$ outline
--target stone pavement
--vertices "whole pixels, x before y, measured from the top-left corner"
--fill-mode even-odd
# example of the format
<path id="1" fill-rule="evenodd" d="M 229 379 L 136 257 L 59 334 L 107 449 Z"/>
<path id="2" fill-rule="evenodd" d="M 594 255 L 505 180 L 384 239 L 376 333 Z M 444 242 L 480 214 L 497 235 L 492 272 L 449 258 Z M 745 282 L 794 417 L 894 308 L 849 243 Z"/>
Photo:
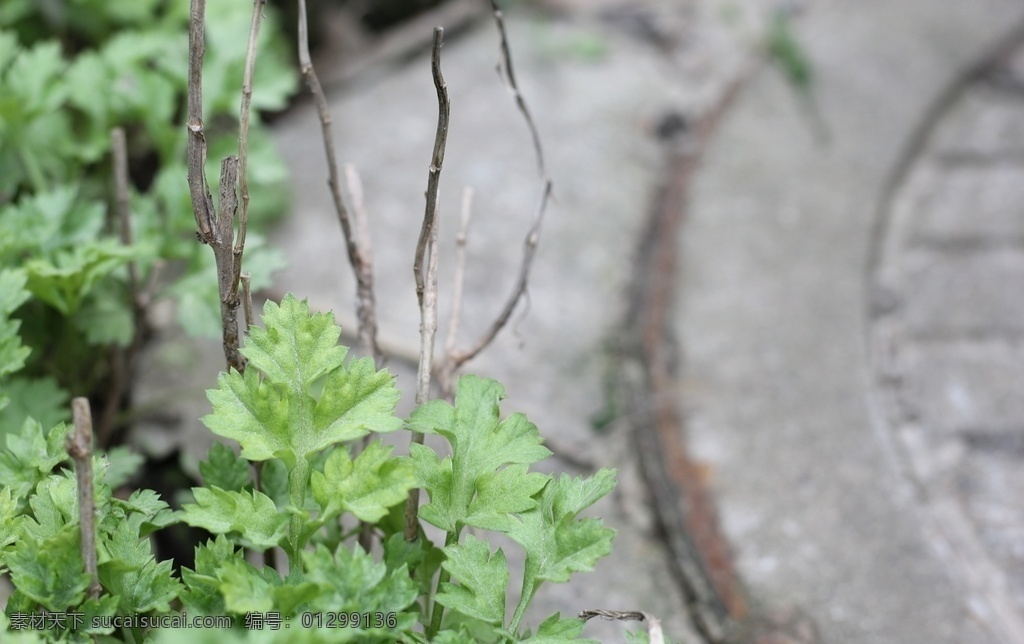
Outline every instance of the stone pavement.
<path id="1" fill-rule="evenodd" d="M 923 126 L 885 201 L 870 278 L 872 310 L 868 331 L 884 433 L 905 476 L 914 483 L 938 548 L 943 549 L 983 620 L 1001 623 L 1017 642 L 1024 638 L 1024 506 L 1013 492 L 1024 484 L 1024 356 L 1024 116 L 1024 30 L 1018 30 L 1004 47 L 951 90 Z"/>
<path id="2" fill-rule="evenodd" d="M 816 70 L 815 96 L 831 136 L 826 144 L 816 139 L 798 100 L 775 69 L 765 68 L 749 83 L 719 129 L 697 175 L 679 245 L 681 265 L 675 328 L 681 350 L 677 401 L 686 413 L 686 439 L 704 462 L 738 569 L 757 611 L 798 605 L 817 622 L 822 641 L 836 643 L 1013 642 L 1021 616 L 1022 538 L 1020 404 L 1023 254 L 1020 78 L 1021 59 L 943 93 L 1024 15 L 1018 0 L 807 1 L 797 28 Z M 542 589 L 531 623 L 556 610 L 573 615 L 583 609 L 643 610 L 661 618 L 670 637 L 695 641 L 649 506 L 637 459 L 622 420 L 599 434 L 590 421 L 606 407 L 609 346 L 622 323 L 635 246 L 665 161 L 651 131 L 665 111 L 703 115 L 744 71 L 774 3 L 715 0 L 547 0 L 553 12 L 513 12 L 509 24 L 517 74 L 544 141 L 556 199 L 544 224 L 528 301 L 493 347 L 467 369 L 502 380 L 508 392 L 505 411 L 524 411 L 563 456 L 548 467 L 574 472 L 608 464 L 621 468 L 620 487 L 593 511 L 619 530 L 615 551 L 593 573 Z M 454 232 L 463 185 L 475 190 L 462 345 L 487 327 L 511 287 L 539 188 L 526 129 L 494 71 L 498 48 L 493 26 L 483 18 L 447 38 L 442 65 L 452 98 L 452 124 L 442 179 L 441 324 L 446 325 Z M 333 86 L 329 97 L 340 159 L 359 168 L 373 235 L 382 335 L 402 387 L 410 393 L 419 321 L 410 273 L 437 113 L 426 54 L 373 65 L 360 83 Z M 353 327 L 354 290 L 326 185 L 319 126 L 308 102 L 275 123 L 277 142 L 294 172 L 295 211 L 274 236 L 293 264 L 277 282 Z M 594 621 L 584 632 L 604 642 L 622 641 L 622 625 Z"/>
<path id="3" fill-rule="evenodd" d="M 684 284 L 678 322 L 686 356 L 681 394 L 695 448 L 716 470 L 715 485 L 727 533 L 754 598 L 800 604 L 818 621 L 825 642 L 1024 642 L 1020 625 L 1024 511 L 1019 492 L 1024 470 L 1020 449 L 1022 368 L 1020 338 L 1024 276 L 1019 235 L 1024 221 L 1020 54 L 965 83 L 956 80 L 1024 16 L 1019 3 L 894 2 L 848 5 L 821 2 L 799 25 L 818 74 L 817 96 L 832 136 L 822 148 L 795 115 L 779 82 L 767 73 L 758 78 L 722 128 L 696 187 L 690 224 L 683 234 Z"/>

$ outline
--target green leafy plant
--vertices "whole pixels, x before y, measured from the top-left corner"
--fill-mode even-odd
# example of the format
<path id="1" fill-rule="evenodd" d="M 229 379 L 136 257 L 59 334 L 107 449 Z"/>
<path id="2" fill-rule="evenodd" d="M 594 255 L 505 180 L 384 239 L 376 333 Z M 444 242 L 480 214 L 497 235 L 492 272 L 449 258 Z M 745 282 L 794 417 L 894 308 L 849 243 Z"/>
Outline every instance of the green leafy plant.
<path id="1" fill-rule="evenodd" d="M 20 344 L 30 353 L 0 363 L 0 388 L 19 393 L 0 417 L 0 436 L 21 426 L 22 419 L 67 420 L 67 391 L 101 395 L 110 388 L 112 349 L 131 353 L 136 336 L 145 335 L 144 319 L 133 310 L 164 298 L 175 298 L 180 322 L 193 334 L 214 335 L 219 331 L 217 284 L 211 280 L 213 257 L 195 241 L 185 176 L 186 129 L 182 126 L 187 72 L 187 3 L 78 0 L 58 3 L 11 0 L 0 5 L 0 269 L 19 267 L 29 296 L 0 310 L 0 325 L 20 323 Z M 251 11 L 244 3 L 215 3 L 210 12 L 206 103 L 210 121 L 211 150 L 220 155 L 235 145 L 238 93 L 245 52 L 234 45 L 247 34 Z M 286 171 L 258 118 L 251 124 L 249 154 L 252 164 L 250 221 L 257 225 L 282 213 L 287 204 Z M 297 77 L 270 8 L 253 107 L 262 110 L 281 110 L 296 87 Z M 117 126 L 127 133 L 130 176 L 131 244 L 114 221 L 111 129 Z M 248 248 L 254 290 L 268 285 L 270 273 L 284 264 L 279 255 L 269 250 L 258 234 L 250 234 Z"/>
<path id="2" fill-rule="evenodd" d="M 310 313 L 308 304 L 290 295 L 264 307 L 263 328 L 253 327 L 242 350 L 249 362 L 246 372 L 223 373 L 208 394 L 213 412 L 202 420 L 214 433 L 239 443 L 240 454 L 216 444 L 201 467 L 205 484 L 192 490 L 194 501 L 175 513 L 152 491 L 138 490 L 125 500 L 112 493 L 136 464 L 123 453 L 93 457 L 99 593 L 89 595 L 90 577 L 84 572 L 75 478 L 65 467 L 67 429 L 62 422 L 48 431 L 31 419 L 7 439 L 7 449 L 0 453 L 0 572 L 8 570 L 17 589 L 7 604 L 8 628 L 21 627 L 50 641 L 96 635 L 173 641 L 173 631 L 116 625 L 113 616 L 231 615 L 239 638 L 255 614 L 271 616 L 301 630 L 307 641 L 451 642 L 572 641 L 579 639 L 584 622 L 553 615 L 531 632 L 522 628 L 525 611 L 543 582 L 564 582 L 610 552 L 614 532 L 596 519 L 577 516 L 614 487 L 614 471 L 603 469 L 590 478 L 556 477 L 529 470 L 548 455 L 536 427 L 520 413 L 500 418 L 501 385 L 492 380 L 469 375 L 459 379 L 454 405 L 435 400 L 420 406 L 405 423 L 393 413 L 400 396 L 390 372 L 376 369 L 371 358 L 348 360 L 331 313 Z M 154 559 L 147 536 L 178 521 L 207 530 L 215 537 L 196 548 L 195 564 L 176 577 L 169 562 Z M 416 444 L 408 457 L 377 440 L 354 456 L 354 442 L 371 432 L 388 433 L 403 429 L 445 438 L 450 455 Z M 509 618 L 506 603 L 510 574 L 505 554 L 482 538 L 489 532 L 507 534 L 526 554 L 520 598 Z M 421 520 L 443 531 L 443 544 L 434 544 L 423 530 L 414 542 L 403 539 L 401 509 L 410 490 L 423 489 L 430 499 L 419 511 Z M 384 544 L 379 557 L 347 543 L 357 520 L 371 523 Z M 47 612 L 84 616 L 79 627 L 26 629 L 27 616 Z M 246 555 L 280 547 L 287 557 L 279 568 L 254 565 Z M 297 631 L 257 630 L 249 641 L 293 641 Z M 361 617 L 339 629 L 340 615 Z M 259 485 L 249 464 L 261 463 Z"/>

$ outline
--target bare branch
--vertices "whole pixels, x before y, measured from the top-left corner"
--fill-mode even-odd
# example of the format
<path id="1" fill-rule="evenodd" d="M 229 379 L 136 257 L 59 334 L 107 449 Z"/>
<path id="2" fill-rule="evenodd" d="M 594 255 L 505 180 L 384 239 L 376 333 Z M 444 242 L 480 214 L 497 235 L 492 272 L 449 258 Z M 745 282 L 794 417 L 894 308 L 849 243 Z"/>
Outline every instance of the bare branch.
<path id="1" fill-rule="evenodd" d="M 218 288 L 220 296 L 223 346 L 228 366 L 242 372 L 247 363 L 239 350 L 237 311 L 239 304 L 238 291 L 239 273 L 245 227 L 242 223 L 238 248 L 232 248 L 234 237 L 234 218 L 237 205 L 236 185 L 238 178 L 238 157 L 230 156 L 223 160 L 221 169 L 219 214 L 215 211 L 205 173 L 206 154 L 207 150 L 202 121 L 202 66 L 204 47 L 205 0 L 192 0 L 190 10 L 189 43 L 188 120 L 188 180 L 197 227 L 197 239 L 213 248 L 217 268 Z M 245 76 L 251 94 L 251 66 L 254 59 L 255 34 L 250 33 L 250 56 Z M 248 100 L 243 96 L 243 130 L 247 140 Z M 240 131 L 240 151 L 246 149 Z M 258 32 L 258 23 L 252 29 Z M 257 4 L 265 0 L 255 0 Z"/>
<path id="2" fill-rule="evenodd" d="M 365 222 L 357 222 L 357 230 L 353 231 L 352 223 L 342 197 L 332 130 L 332 122 L 325 94 L 311 62 L 308 41 L 308 24 L 305 0 L 298 0 L 298 54 L 301 72 L 316 104 L 321 125 L 329 176 L 328 182 L 336 213 L 343 232 L 349 261 L 356 279 L 357 287 L 357 316 L 359 323 L 358 334 L 361 348 L 365 354 L 373 356 L 378 367 L 383 363 L 383 354 L 377 341 L 378 327 L 376 315 L 370 239 Z"/>
<path id="3" fill-rule="evenodd" d="M 436 215 L 439 180 L 444 158 L 450 114 L 450 104 L 446 84 L 441 72 L 440 61 L 440 52 L 443 42 L 443 28 L 437 27 L 434 31 L 432 54 L 432 75 L 438 99 L 439 111 L 435 140 L 431 163 L 429 168 L 425 215 L 417 245 L 414 263 L 414 275 L 418 302 L 422 308 L 425 284 L 423 272 L 425 268 L 424 256 Z"/>
<path id="4" fill-rule="evenodd" d="M 128 167 L 126 143 L 125 134 L 123 128 L 118 127 L 111 129 L 111 134 L 115 196 L 115 207 L 119 225 L 121 242 L 126 246 L 130 246 L 133 242 L 133 238 L 130 220 L 130 201 Z M 139 289 L 138 269 L 135 260 L 128 262 L 129 284 L 134 310 L 139 307 L 137 296 Z"/>
<path id="5" fill-rule="evenodd" d="M 223 348 L 228 365 L 240 372 L 244 372 L 247 362 L 239 350 L 240 342 L 237 317 L 239 302 L 235 277 L 235 256 L 232 246 L 233 222 L 238 203 L 235 186 L 237 181 L 238 159 L 233 154 L 222 161 L 221 169 L 217 226 L 211 246 L 213 250 L 217 269 L 221 308 Z"/>
<path id="6" fill-rule="evenodd" d="M 211 195 L 205 175 L 207 148 L 204 133 L 202 115 L 202 67 L 204 54 L 205 0 L 191 0 L 189 32 L 189 63 L 187 99 L 188 108 L 187 127 L 189 134 L 187 148 L 188 170 L 188 181 L 197 229 L 197 237 L 204 243 L 210 243 L 213 232 L 214 209 Z"/>
<path id="7" fill-rule="evenodd" d="M 437 214 L 439 181 L 442 168 L 450 114 L 450 105 L 446 85 L 441 73 L 440 54 L 443 41 L 443 28 L 437 27 L 434 31 L 432 54 L 432 75 L 437 95 L 439 112 L 433 152 L 429 169 L 424 218 L 416 250 L 414 269 L 417 297 L 421 309 L 420 348 L 416 404 L 421 405 L 429 399 L 430 379 L 432 370 L 437 318 L 436 306 L 437 288 L 437 247 L 438 227 Z M 419 489 L 411 490 L 405 509 L 405 539 L 410 540 L 417 538 L 419 529 L 418 514 Z M 423 434 L 413 433 L 412 442 L 422 444 L 424 439 Z"/>
<path id="8" fill-rule="evenodd" d="M 519 89 L 514 72 L 511 53 L 504 21 L 503 13 L 499 7 L 496 0 L 491 0 L 491 5 L 494 18 L 500 37 L 501 60 L 498 67 L 499 75 L 503 69 L 509 91 L 513 94 L 517 107 L 522 114 L 529 128 L 535 153 L 537 158 L 538 170 L 541 176 L 547 178 L 540 137 L 531 114 Z"/>
<path id="9" fill-rule="evenodd" d="M 250 112 L 257 45 L 263 9 L 267 0 L 253 0 L 253 12 L 248 40 L 245 66 L 243 76 L 242 96 L 239 119 L 238 164 L 240 208 L 237 240 L 234 247 L 233 274 L 231 289 L 232 298 L 237 294 L 247 229 L 247 217 L 250 198 L 248 190 L 247 175 L 248 140 L 249 132 Z"/>
<path id="10" fill-rule="evenodd" d="M 549 179 L 544 186 L 533 224 L 528 232 L 524 242 L 524 250 L 516 285 L 505 304 L 502 310 L 490 327 L 471 349 L 453 354 L 451 358 L 456 369 L 463 364 L 477 355 L 490 344 L 501 330 L 507 323 L 512 313 L 526 291 L 528 284 L 529 273 L 539 240 L 540 230 L 546 208 L 552 189 L 552 184 Z"/>
<path id="11" fill-rule="evenodd" d="M 73 422 L 74 428 L 67 438 L 66 449 L 75 462 L 81 541 L 81 551 L 86 574 L 90 577 L 89 594 L 93 599 L 98 599 L 101 589 L 98 578 L 97 557 L 95 535 L 95 516 L 94 479 L 92 467 L 92 418 L 88 399 L 83 397 L 75 397 L 72 402 Z"/>
<path id="12" fill-rule="evenodd" d="M 132 259 L 128 264 L 128 291 L 133 318 L 133 336 L 127 348 L 115 345 L 110 350 L 111 380 L 106 401 L 101 412 L 97 432 L 97 440 L 102 447 L 108 444 L 116 425 L 115 418 L 120 408 L 141 341 L 146 322 L 136 262 Z M 114 210 L 122 244 L 129 247 L 133 242 L 130 218 L 130 196 L 126 139 L 123 128 L 115 127 L 111 131 L 114 190 Z"/>

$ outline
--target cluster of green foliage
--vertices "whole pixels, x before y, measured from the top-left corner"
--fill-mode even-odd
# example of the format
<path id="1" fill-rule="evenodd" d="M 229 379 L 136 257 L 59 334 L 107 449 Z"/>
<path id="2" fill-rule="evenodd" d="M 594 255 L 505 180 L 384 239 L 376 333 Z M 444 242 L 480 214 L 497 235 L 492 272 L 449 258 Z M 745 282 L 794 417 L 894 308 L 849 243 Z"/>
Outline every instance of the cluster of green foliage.
<path id="1" fill-rule="evenodd" d="M 0 412 L 0 437 L 30 415 L 45 424 L 67 418 L 67 392 L 83 395 L 97 391 L 108 376 L 107 357 L 112 346 L 128 347 L 135 331 L 126 265 L 135 263 L 142 287 L 149 289 L 157 266 L 178 277 L 172 282 L 157 279 L 145 298 L 175 297 L 180 320 L 190 332 L 213 334 L 220 326 L 212 253 L 195 242 L 185 165 L 184 99 L 186 87 L 188 3 L 157 0 L 69 0 L 57 2 L 6 0 L 0 4 L 0 267 L 4 287 L 0 309 L 0 346 L 21 346 L 11 360 L 0 361 L 0 397 L 14 401 Z M 209 8 L 204 103 L 211 156 L 221 158 L 235 147 L 244 50 L 252 3 L 214 2 Z M 282 213 L 287 204 L 287 171 L 258 121 L 250 130 L 251 221 L 258 222 Z M 258 110 L 281 110 L 297 85 L 297 76 L 273 22 L 263 30 L 253 107 Z M 129 146 L 133 245 L 123 245 L 112 212 L 111 128 L 124 128 Z M 259 288 L 283 261 L 265 247 L 258 235 L 250 234 L 246 251 L 254 266 L 253 288 Z"/>
<path id="2" fill-rule="evenodd" d="M 307 303 L 288 295 L 279 305 L 269 302 L 263 311 L 264 328 L 253 327 L 242 350 L 250 364 L 244 373 L 223 373 L 208 395 L 213 411 L 202 420 L 215 434 L 239 442 L 241 455 L 218 443 L 201 467 L 205 485 L 192 489 L 194 501 L 174 512 L 150 490 L 138 490 L 125 500 L 111 493 L 139 463 L 122 452 L 94 457 L 99 597 L 90 597 L 81 553 L 75 475 L 65 467 L 67 428 L 61 422 L 45 433 L 37 421 L 27 420 L 0 456 L 0 573 L 9 572 L 16 589 L 8 603 L 6 629 L 40 613 L 76 614 L 82 621 L 76 631 L 70 620 L 43 630 L 0 631 L 4 641 L 179 641 L 185 632 L 197 641 L 422 642 L 578 642 L 584 622 L 554 614 L 532 633 L 521 626 L 525 610 L 543 582 L 563 582 L 609 553 L 614 532 L 598 520 L 577 515 L 614 488 L 614 470 L 602 470 L 587 479 L 531 472 L 531 465 L 549 456 L 534 425 L 519 413 L 500 418 L 501 385 L 492 380 L 464 375 L 458 382 L 454 406 L 436 399 L 419 407 L 405 421 L 393 414 L 400 396 L 390 372 L 376 370 L 371 358 L 347 360 L 332 314 L 310 314 Z M 175 577 L 169 563 L 155 560 L 147 536 L 177 521 L 206 529 L 216 537 L 197 547 L 194 567 Z M 232 615 L 235 627 L 226 630 L 114 628 L 92 620 L 103 615 Z M 430 447 L 415 444 L 409 456 L 393 456 L 392 449 L 376 439 L 354 457 L 353 443 L 371 432 L 389 433 L 404 429 L 445 438 L 450 455 L 443 456 Z M 506 603 L 511 572 L 504 553 L 480 537 L 489 532 L 507 535 L 526 552 L 519 600 L 509 618 Z M 421 528 L 418 540 L 404 539 L 403 508 L 410 490 L 425 489 L 430 501 L 420 508 L 419 519 L 444 533 L 436 545 Z M 369 523 L 383 545 L 380 560 L 347 541 L 359 529 L 357 520 Z M 380 616 L 341 628 L 299 628 L 328 613 Z M 292 629 L 245 630 L 246 615 L 274 615 Z M 245 555 L 283 548 L 287 565 L 255 567 Z M 257 486 L 251 464 L 260 463 Z"/>

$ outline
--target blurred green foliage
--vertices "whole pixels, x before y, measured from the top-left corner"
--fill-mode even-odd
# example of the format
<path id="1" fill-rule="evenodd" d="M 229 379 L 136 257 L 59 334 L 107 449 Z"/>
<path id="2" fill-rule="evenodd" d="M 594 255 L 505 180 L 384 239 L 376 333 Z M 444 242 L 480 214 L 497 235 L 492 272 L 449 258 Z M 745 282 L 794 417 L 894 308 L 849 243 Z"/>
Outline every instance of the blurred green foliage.
<path id="1" fill-rule="evenodd" d="M 197 242 L 186 176 L 185 102 L 188 56 L 188 2 L 159 0 L 4 0 L 0 5 L 0 281 L 4 286 L 0 299 L 0 435 L 21 426 L 26 414 L 52 423 L 66 418 L 67 395 L 96 395 L 110 376 L 107 358 L 112 347 L 130 345 L 136 332 L 126 265 L 134 263 L 148 300 L 172 297 L 178 301 L 179 321 L 193 334 L 216 334 L 219 328 L 219 307 L 212 253 Z M 204 74 L 204 117 L 209 145 L 209 181 L 216 194 L 219 158 L 235 150 L 241 85 L 252 3 L 212 2 L 208 4 Z M 282 213 L 288 204 L 287 171 L 257 113 L 253 113 L 249 144 L 250 227 L 257 228 Z M 272 7 L 267 7 L 261 32 L 252 105 L 255 110 L 282 110 L 297 87 L 297 76 Z M 112 212 L 111 128 L 124 128 L 128 142 L 133 244 L 123 245 Z M 284 263 L 251 231 L 247 237 L 246 269 L 253 274 L 253 289 L 266 286 L 270 273 Z"/>

